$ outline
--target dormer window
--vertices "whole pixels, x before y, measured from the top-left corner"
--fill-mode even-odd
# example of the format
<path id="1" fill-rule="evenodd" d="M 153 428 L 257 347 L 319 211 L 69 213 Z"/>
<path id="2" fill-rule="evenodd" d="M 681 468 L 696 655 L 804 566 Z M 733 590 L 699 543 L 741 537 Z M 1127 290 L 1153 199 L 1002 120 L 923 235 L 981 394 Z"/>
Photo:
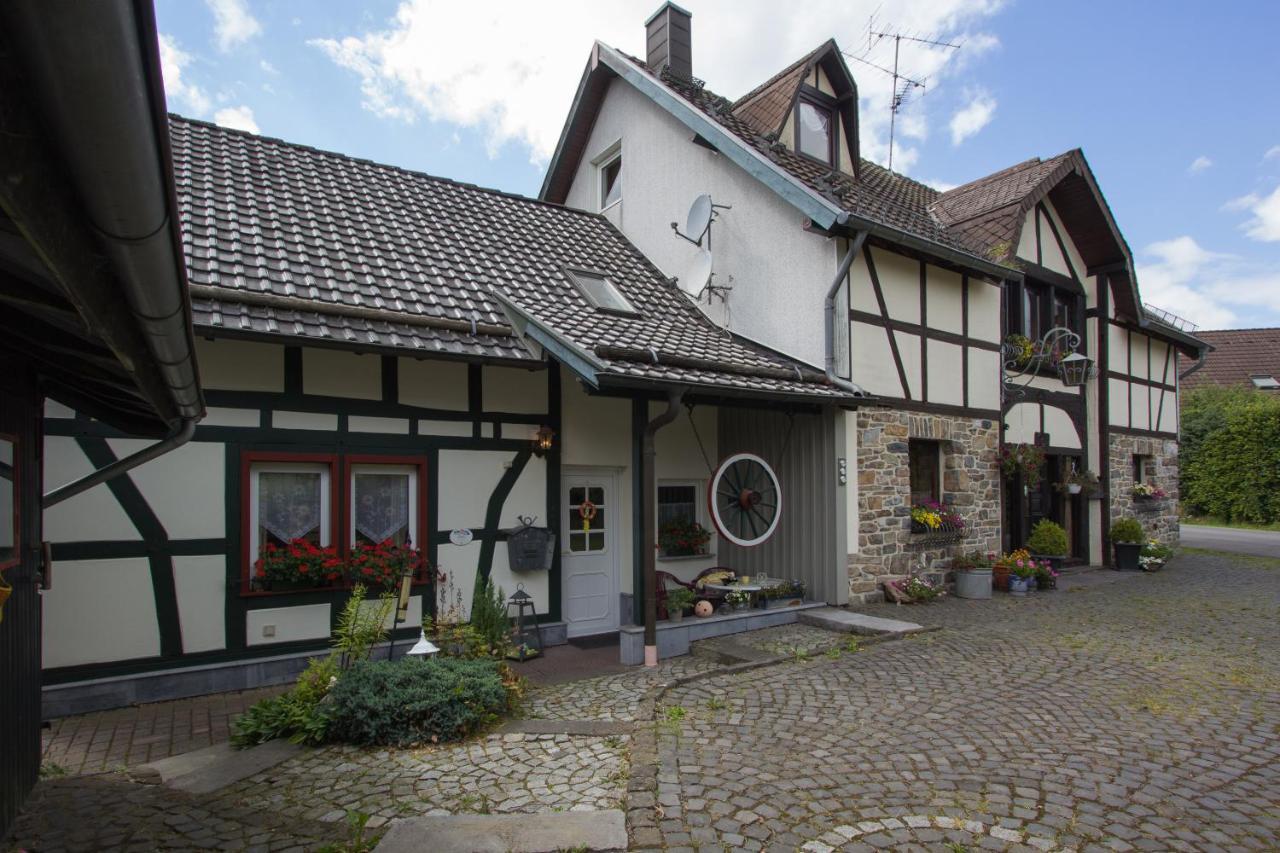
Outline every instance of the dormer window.
<path id="1" fill-rule="evenodd" d="M 587 301 L 596 308 L 605 312 L 639 317 L 639 313 L 615 285 L 602 273 L 574 270 L 568 270 L 568 275 Z"/>
<path id="2" fill-rule="evenodd" d="M 829 165 L 834 164 L 835 132 L 834 110 L 831 106 L 820 103 L 817 98 L 803 94 L 797 103 L 795 148 L 798 152 L 821 161 Z"/>
<path id="3" fill-rule="evenodd" d="M 622 200 L 622 184 L 621 179 L 622 161 L 620 143 L 615 143 L 597 162 L 599 178 L 599 208 L 602 211 Z"/>

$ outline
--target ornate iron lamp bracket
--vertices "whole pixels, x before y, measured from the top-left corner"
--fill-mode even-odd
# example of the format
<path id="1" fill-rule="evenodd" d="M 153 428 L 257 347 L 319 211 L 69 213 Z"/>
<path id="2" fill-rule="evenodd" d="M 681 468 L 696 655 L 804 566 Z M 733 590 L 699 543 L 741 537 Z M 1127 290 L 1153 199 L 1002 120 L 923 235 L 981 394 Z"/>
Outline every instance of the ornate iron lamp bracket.
<path id="1" fill-rule="evenodd" d="M 1025 397 L 1025 390 L 1036 376 L 1043 375 L 1046 367 L 1055 369 L 1060 379 L 1069 387 L 1080 387 L 1096 374 L 1096 367 L 1090 359 L 1078 352 L 1082 342 L 1080 334 L 1064 327 L 1054 327 L 1046 332 L 1039 341 L 1017 340 L 1012 336 L 1006 339 L 1001 348 L 1002 368 L 1002 400 Z"/>

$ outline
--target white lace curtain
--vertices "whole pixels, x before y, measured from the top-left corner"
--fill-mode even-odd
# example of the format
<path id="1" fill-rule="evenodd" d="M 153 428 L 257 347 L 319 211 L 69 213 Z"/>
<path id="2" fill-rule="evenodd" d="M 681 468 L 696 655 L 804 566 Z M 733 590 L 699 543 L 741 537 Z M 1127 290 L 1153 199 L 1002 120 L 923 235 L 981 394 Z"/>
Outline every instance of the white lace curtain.
<path id="1" fill-rule="evenodd" d="M 321 524 L 321 477 L 319 473 L 263 472 L 259 475 L 259 525 L 277 539 L 286 542 L 307 537 L 313 531 L 318 532 Z"/>
<path id="2" fill-rule="evenodd" d="M 408 537 L 409 527 L 409 498 L 410 478 L 403 473 L 390 474 L 355 474 L 355 528 L 358 535 L 371 542 L 378 543 L 390 539 L 397 544 L 404 544 Z"/>

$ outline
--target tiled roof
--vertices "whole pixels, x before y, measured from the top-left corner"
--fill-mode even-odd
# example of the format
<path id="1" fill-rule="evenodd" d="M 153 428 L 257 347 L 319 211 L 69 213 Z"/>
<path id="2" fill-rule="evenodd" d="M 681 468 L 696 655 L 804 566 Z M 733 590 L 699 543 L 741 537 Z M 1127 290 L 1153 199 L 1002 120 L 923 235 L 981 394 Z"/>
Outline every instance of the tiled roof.
<path id="1" fill-rule="evenodd" d="M 1215 349 L 1207 355 L 1205 366 L 1184 380 L 1184 387 L 1197 387 L 1209 385 L 1246 385 L 1252 387 L 1250 380 L 1251 375 L 1273 376 L 1280 380 L 1280 327 L 1195 332 L 1195 337 L 1211 345 Z"/>
<path id="2" fill-rule="evenodd" d="M 196 326 L 213 330 L 294 337 L 364 348 L 526 362 L 535 358 L 514 333 L 497 291 L 577 350 L 594 354 L 599 346 L 660 356 L 599 358 L 603 375 L 689 383 L 750 392 L 848 397 L 781 356 L 724 333 L 708 321 L 626 238 L 601 216 L 174 116 L 170 119 L 174 170 Z M 639 311 L 639 318 L 604 313 L 591 306 L 565 273 L 570 268 L 603 272 Z"/>
<path id="3" fill-rule="evenodd" d="M 794 99 L 796 91 L 805 77 L 810 61 L 822 49 L 821 47 L 807 54 L 733 103 L 733 114 L 761 134 L 775 133 L 781 130 Z"/>

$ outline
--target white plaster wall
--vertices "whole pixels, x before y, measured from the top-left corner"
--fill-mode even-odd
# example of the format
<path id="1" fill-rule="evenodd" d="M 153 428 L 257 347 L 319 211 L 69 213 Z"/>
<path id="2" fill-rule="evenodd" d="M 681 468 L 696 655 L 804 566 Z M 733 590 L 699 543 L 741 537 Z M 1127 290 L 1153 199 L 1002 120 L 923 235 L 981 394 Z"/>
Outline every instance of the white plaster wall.
<path id="1" fill-rule="evenodd" d="M 1068 387 L 1061 380 L 1055 376 L 1032 376 L 1027 387 L 1035 388 L 1060 393 L 1077 395 L 1081 392 L 1078 387 Z"/>
<path id="2" fill-rule="evenodd" d="M 954 344 L 930 339 L 927 343 L 927 350 L 929 374 L 928 381 L 928 402 L 963 406 L 964 400 L 962 347 Z"/>
<path id="3" fill-rule="evenodd" d="M 533 371 L 517 368 L 508 368 L 485 366 L 482 374 L 483 398 L 484 411 L 534 414 L 547 412 L 547 371 Z"/>
<path id="4" fill-rule="evenodd" d="M 1017 256 L 1025 259 L 1033 263 L 1037 263 L 1036 220 L 1036 211 L 1034 207 L 1024 217 L 1024 222 L 1020 234 L 1016 252 Z"/>
<path id="5" fill-rule="evenodd" d="M 47 419 L 67 419 L 74 418 L 76 414 L 74 410 L 52 399 L 46 398 L 44 401 L 44 417 Z"/>
<path id="6" fill-rule="evenodd" d="M 1130 367 L 1131 375 L 1142 378 L 1147 378 L 1149 374 L 1148 365 L 1148 344 L 1149 338 L 1145 335 L 1134 333 L 1130 335 L 1130 344 L 1131 360 Z"/>
<path id="7" fill-rule="evenodd" d="M 246 646 L 268 645 L 291 641 L 326 638 L 330 636 L 330 606 L 327 602 L 309 605 L 249 610 L 246 614 Z M 263 636 L 265 626 L 274 626 L 274 637 Z"/>
<path id="8" fill-rule="evenodd" d="M 128 474 L 169 536 L 174 539 L 221 538 L 225 536 L 225 480 L 224 445 L 219 443 L 192 441 L 132 470 Z M 107 443 L 119 458 L 155 444 L 149 440 L 113 439 Z"/>
<path id="9" fill-rule="evenodd" d="M 999 353 L 970 347 L 969 354 L 969 407 L 993 410 L 1000 408 Z"/>
<path id="10" fill-rule="evenodd" d="M 1082 279 L 1086 278 L 1086 266 L 1071 236 L 1062 221 L 1053 202 L 1046 198 L 1043 202 L 1061 237 L 1067 249 L 1067 255 L 1065 259 L 1074 269 L 1076 277 Z M 1049 241 L 1057 248 L 1051 231 L 1050 233 L 1045 225 L 1044 229 Z M 1063 274 L 1071 275 L 1064 265 Z M 1058 249 L 1058 256 L 1061 257 L 1061 251 Z"/>
<path id="11" fill-rule="evenodd" d="M 53 588 L 42 594 L 42 647 L 44 668 L 50 668 L 157 656 L 159 652 L 159 633 L 148 561 L 144 558 L 62 561 L 55 566 Z"/>
<path id="12" fill-rule="evenodd" d="M 418 420 L 418 431 L 420 435 L 453 436 L 469 437 L 473 434 L 472 423 L 468 421 Z"/>
<path id="13" fill-rule="evenodd" d="M 1108 378 L 1108 401 L 1109 405 L 1108 420 L 1109 424 L 1114 427 L 1127 427 L 1131 426 L 1129 408 L 1128 383 L 1120 379 Z"/>
<path id="14" fill-rule="evenodd" d="M 929 327 L 957 334 L 963 334 L 962 292 L 963 288 L 962 276 L 958 273 L 927 264 L 927 279 L 926 296 L 927 318 Z"/>
<path id="15" fill-rule="evenodd" d="M 278 429 L 312 430 L 336 432 L 338 424 L 338 416 L 334 414 L 307 412 L 283 411 L 273 411 L 271 415 L 271 427 Z"/>
<path id="16" fill-rule="evenodd" d="M 117 541 L 132 541 L 140 538 L 140 534 L 121 508 L 106 484 L 102 484 L 44 510 L 43 521 L 45 540 L 53 542 L 69 542 L 98 540 Z M 46 436 L 44 443 L 44 482 L 47 491 L 92 473 L 94 468 L 72 437 Z"/>
<path id="17" fill-rule="evenodd" d="M 837 263 L 835 247 L 829 239 L 802 231 L 802 215 L 745 172 L 715 152 L 691 143 L 692 132 L 625 83 L 616 80 L 607 92 L 567 199 L 568 205 L 595 210 L 596 179 L 591 160 L 617 140 L 623 139 L 623 206 L 618 227 L 668 276 L 683 276 L 698 249 L 671 234 L 670 221 L 684 222 L 690 204 L 700 193 L 710 193 L 715 202 L 734 205 L 732 210 L 723 211 L 713 226 L 716 283 L 731 284 L 732 328 L 738 332 L 815 365 L 824 362 L 822 305 Z M 719 303 L 709 308 L 703 307 L 718 322 L 725 318 Z"/>
<path id="18" fill-rule="evenodd" d="M 1159 422 L 1158 427 L 1160 431 L 1177 434 L 1179 426 L 1178 421 L 1179 409 L 1177 395 L 1172 392 L 1164 392 L 1164 407 L 1162 411 L 1158 410 L 1159 403 L 1157 399 L 1157 411 L 1159 411 Z"/>
<path id="19" fill-rule="evenodd" d="M 403 404 L 443 410 L 467 411 L 468 407 L 467 365 L 461 362 L 399 358 L 398 365 L 399 402 Z"/>
<path id="20" fill-rule="evenodd" d="M 408 419 L 368 416 L 349 415 L 348 420 L 348 431 L 381 434 L 409 434 L 409 423 Z"/>
<path id="21" fill-rule="evenodd" d="M 1148 346 L 1150 350 L 1151 380 L 1168 384 L 1174 384 L 1174 380 L 1170 375 L 1173 369 L 1173 359 L 1169 354 L 1169 346 L 1164 342 L 1148 337 Z"/>
<path id="22" fill-rule="evenodd" d="M 382 399 L 381 374 L 381 361 L 378 356 L 335 350 L 308 347 L 303 349 L 303 390 L 305 394 L 372 400 Z"/>
<path id="23" fill-rule="evenodd" d="M 1130 415 L 1130 425 L 1137 429 L 1150 429 L 1150 415 L 1148 390 L 1145 386 L 1133 384 L 1129 403 L 1131 408 Z"/>
<path id="24" fill-rule="evenodd" d="M 874 395 L 901 397 L 903 390 L 896 370 L 887 332 L 884 328 L 855 321 L 851 324 L 852 356 L 852 380 Z"/>
<path id="25" fill-rule="evenodd" d="M 969 336 L 996 343 L 1001 340 L 1001 323 L 1000 288 L 971 277 L 970 281 L 968 307 Z"/>
<path id="26" fill-rule="evenodd" d="M 906 376 L 909 390 L 912 399 L 918 401 L 922 399 L 921 377 L 922 373 L 921 356 L 921 336 L 896 330 L 894 334 L 897 340 L 897 346 Z M 894 370 L 892 360 L 889 367 Z"/>
<path id="27" fill-rule="evenodd" d="M 283 392 L 284 346 L 245 341 L 212 340 L 196 338 L 196 354 L 202 386 L 206 389 Z"/>
<path id="28" fill-rule="evenodd" d="M 260 422 L 260 412 L 255 409 L 208 407 L 205 418 L 200 422 L 200 426 L 216 426 L 256 428 Z"/>
<path id="29" fill-rule="evenodd" d="M 1038 404 L 1030 403 L 1016 403 L 1005 416 L 1006 431 L 1004 440 L 1005 444 L 1034 444 L 1035 434 L 1040 430 L 1040 413 Z"/>
<path id="30" fill-rule="evenodd" d="M 183 653 L 189 653 L 226 648 L 225 624 L 226 558 L 220 555 L 206 556 L 177 556 L 173 558 L 174 577 L 181 630 Z"/>
<path id="31" fill-rule="evenodd" d="M 402 628 L 408 626 L 421 625 L 423 617 L 423 597 L 419 595 L 412 595 L 409 600 L 405 620 L 398 626 Z M 374 614 L 380 605 L 379 599 L 367 599 L 360 604 L 362 615 L 368 616 Z M 388 631 L 396 627 L 396 610 L 395 605 L 383 621 L 384 626 Z M 398 601 L 398 586 L 394 591 Z"/>
<path id="32" fill-rule="evenodd" d="M 1045 405 L 1043 410 L 1044 422 L 1044 431 L 1048 433 L 1050 446 L 1057 448 L 1064 448 L 1081 449 L 1083 444 L 1079 433 L 1067 412 L 1055 406 Z"/>
<path id="33" fill-rule="evenodd" d="M 871 251 L 888 312 L 891 319 L 914 323 L 920 323 L 920 281 L 918 261 L 896 253 L 873 247 Z"/>
<path id="34" fill-rule="evenodd" d="M 860 251 L 851 263 L 848 275 L 848 287 L 850 295 L 850 305 L 852 309 L 879 315 L 880 311 L 878 301 L 875 296 L 874 290 L 865 256 L 865 251 Z M 881 272 L 877 266 L 877 275 Z"/>
<path id="35" fill-rule="evenodd" d="M 706 489 L 713 473 L 707 467 L 719 465 L 717 409 L 705 405 L 693 409 L 692 418 L 706 452 L 705 460 L 700 449 L 687 409 L 673 422 L 656 434 L 655 447 L 657 453 L 656 474 L 659 485 L 666 481 L 694 481 L 699 489 L 698 495 L 705 504 Z M 718 564 L 720 542 L 708 513 L 700 507 L 700 523 L 714 533 L 708 545 L 709 554 L 706 558 L 673 560 L 658 557 L 658 569 L 672 573 L 684 580 L 690 580 L 702 570 Z M 665 403 L 652 403 L 649 408 L 649 418 L 656 417 L 666 409 Z M 631 549 L 624 552 L 623 565 L 630 565 Z M 656 505 L 651 517 L 656 518 Z"/>
<path id="36" fill-rule="evenodd" d="M 1128 372 L 1128 356 L 1129 350 L 1128 333 L 1126 329 L 1109 323 L 1108 328 L 1109 339 L 1108 346 L 1109 363 L 1103 367 L 1114 372 L 1124 374 Z"/>

